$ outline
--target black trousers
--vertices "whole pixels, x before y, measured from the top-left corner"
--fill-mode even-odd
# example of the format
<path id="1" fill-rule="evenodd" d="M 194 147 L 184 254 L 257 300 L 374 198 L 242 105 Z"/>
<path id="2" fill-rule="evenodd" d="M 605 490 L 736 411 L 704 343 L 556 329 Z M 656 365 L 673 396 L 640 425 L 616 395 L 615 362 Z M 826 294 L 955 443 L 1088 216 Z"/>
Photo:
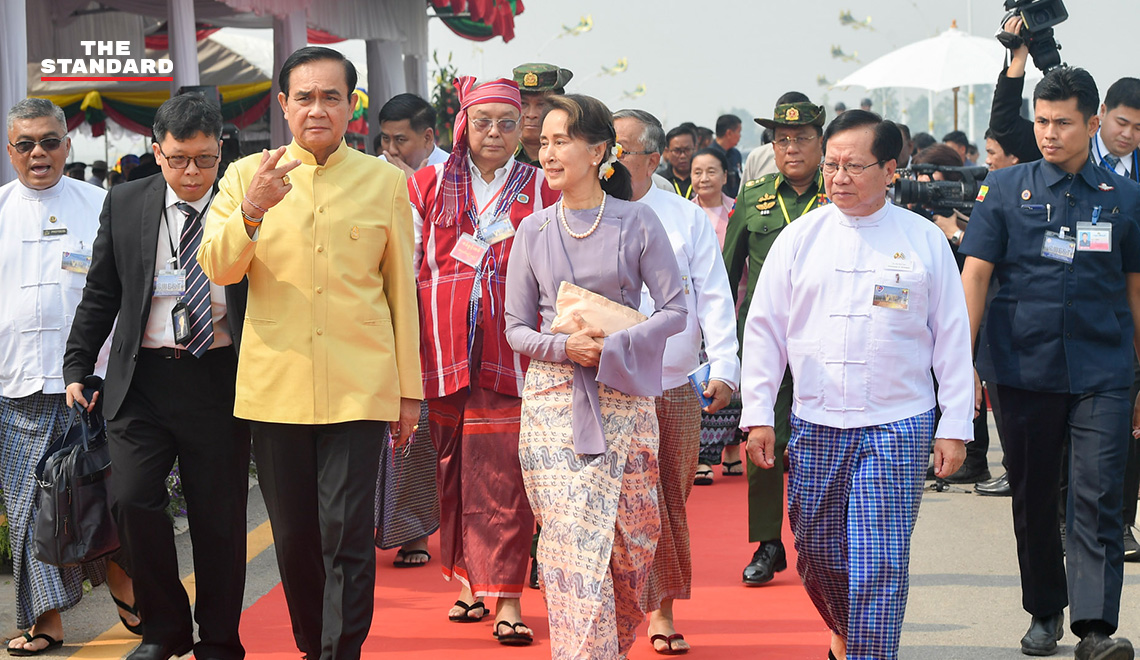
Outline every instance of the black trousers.
<path id="1" fill-rule="evenodd" d="M 193 628 L 188 597 L 181 585 L 172 525 L 166 511 L 169 499 L 165 481 L 177 458 L 186 501 L 196 581 L 196 602 L 194 613 L 200 640 L 194 649 L 196 657 L 235 660 L 245 657 L 238 631 L 244 593 L 246 558 L 246 512 L 250 439 L 247 423 L 232 417 L 237 358 L 232 348 L 209 350 L 200 360 L 183 351 L 177 360 L 146 349 L 140 350 L 132 382 L 116 418 L 108 421 L 109 445 L 114 468 L 112 486 L 114 509 L 123 546 L 127 550 L 136 599 L 144 624 L 143 642 L 176 644 L 192 639 Z"/>
<path id="2" fill-rule="evenodd" d="M 1118 622 L 1123 573 L 1123 547 L 1121 517 L 1124 469 L 1131 407 L 1126 389 L 1086 394 L 1042 393 L 997 384 L 1001 400 L 1000 425 L 1008 463 L 1024 608 L 1034 616 L 1050 616 L 1069 606 L 1073 632 L 1083 637 L 1090 621 L 1103 621 L 1114 632 Z M 1067 531 L 1066 552 L 1062 551 L 1058 525 L 1059 493 L 1066 432 L 1069 437 L 1069 486 L 1066 511 Z"/>
<path id="3" fill-rule="evenodd" d="M 1125 526 L 1134 526 L 1136 522 L 1138 501 L 1138 491 L 1140 491 L 1140 439 L 1133 439 L 1131 433 L 1131 426 L 1128 433 L 1129 449 L 1125 472 L 1124 487 L 1123 522 Z M 1129 396 L 1129 401 L 1134 403 L 1140 391 L 1140 363 L 1134 355 L 1134 380 Z"/>
<path id="4" fill-rule="evenodd" d="M 325 425 L 303 425 L 251 422 L 255 460 L 273 532 L 275 550 L 297 646 L 308 660 L 357 660 L 372 622 L 375 582 L 374 507 L 378 467 L 387 427 L 385 422 L 355 421 Z"/>

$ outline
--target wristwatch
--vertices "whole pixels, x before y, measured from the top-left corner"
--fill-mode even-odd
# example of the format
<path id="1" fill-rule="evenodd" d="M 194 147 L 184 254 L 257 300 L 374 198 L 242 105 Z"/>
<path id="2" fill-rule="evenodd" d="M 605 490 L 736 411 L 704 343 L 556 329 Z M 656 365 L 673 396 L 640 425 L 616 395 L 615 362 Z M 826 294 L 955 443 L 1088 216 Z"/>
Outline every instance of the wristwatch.
<path id="1" fill-rule="evenodd" d="M 955 246 L 959 246 L 964 235 L 964 233 L 961 229 L 957 229 L 953 235 L 949 239 L 950 243 Z"/>

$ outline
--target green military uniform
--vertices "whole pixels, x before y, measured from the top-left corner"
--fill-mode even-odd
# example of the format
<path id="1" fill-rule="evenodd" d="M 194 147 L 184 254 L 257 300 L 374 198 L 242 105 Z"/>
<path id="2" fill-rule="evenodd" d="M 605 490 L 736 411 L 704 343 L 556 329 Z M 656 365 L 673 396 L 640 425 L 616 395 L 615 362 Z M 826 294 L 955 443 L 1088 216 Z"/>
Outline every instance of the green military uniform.
<path id="1" fill-rule="evenodd" d="M 760 271 L 773 244 L 783 228 L 806 213 L 828 203 L 821 172 L 802 194 L 797 193 L 781 174 L 768 175 L 744 183 L 738 195 L 735 208 L 726 231 L 723 253 L 731 290 L 736 297 L 746 263 L 748 268 L 748 278 L 744 301 L 740 307 L 738 319 L 738 338 L 743 349 L 743 337 L 748 311 Z M 783 452 L 790 438 L 790 422 L 792 383 L 790 372 L 786 372 L 775 403 L 776 462 L 772 469 L 761 469 L 748 462 L 749 500 L 749 541 L 755 543 L 780 539 L 784 508 L 783 485 Z M 816 125 L 823 126 L 824 108 L 807 103 L 794 103 L 777 106 L 774 120 L 756 119 L 757 123 L 767 127 Z"/>
<path id="2" fill-rule="evenodd" d="M 573 74 L 570 70 L 544 63 L 526 63 L 513 68 L 513 79 L 519 86 L 520 94 L 563 94 L 565 86 L 572 78 Z M 526 152 L 521 141 L 515 153 L 515 160 L 537 167 L 541 167 L 537 159 L 531 159 Z"/>

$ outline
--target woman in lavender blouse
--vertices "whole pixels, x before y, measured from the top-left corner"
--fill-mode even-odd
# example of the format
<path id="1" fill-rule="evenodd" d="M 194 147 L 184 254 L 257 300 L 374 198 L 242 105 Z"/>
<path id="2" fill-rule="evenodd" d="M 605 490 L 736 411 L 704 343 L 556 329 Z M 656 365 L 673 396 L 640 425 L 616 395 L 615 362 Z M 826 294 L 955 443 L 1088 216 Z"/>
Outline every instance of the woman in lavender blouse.
<path id="1" fill-rule="evenodd" d="M 554 660 L 625 658 L 642 617 L 639 600 L 654 554 L 660 527 L 656 493 L 658 432 L 653 397 L 661 394 L 661 367 L 666 338 L 684 329 L 686 309 L 680 276 L 668 237 L 651 208 L 630 201 L 629 173 L 616 159 L 618 150 L 610 112 L 603 103 L 585 95 L 553 96 L 541 132 L 540 162 L 551 188 L 562 191 L 562 201 L 523 220 L 514 239 L 507 278 L 506 338 L 514 350 L 531 358 L 523 394 L 519 452 L 527 494 L 543 532 L 536 555 L 545 588 Z M 655 313 L 646 321 L 610 335 L 588 326 L 570 335 L 551 333 L 559 285 L 568 281 L 636 310 L 645 284 L 654 300 Z"/>

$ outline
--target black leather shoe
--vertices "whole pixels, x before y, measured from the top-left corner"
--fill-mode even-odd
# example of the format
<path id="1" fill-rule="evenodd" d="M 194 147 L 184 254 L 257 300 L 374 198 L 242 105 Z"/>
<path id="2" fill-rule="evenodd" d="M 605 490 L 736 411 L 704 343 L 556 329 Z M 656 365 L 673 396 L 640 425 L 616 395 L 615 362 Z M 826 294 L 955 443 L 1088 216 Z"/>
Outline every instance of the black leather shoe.
<path id="1" fill-rule="evenodd" d="M 193 642 L 189 640 L 178 643 L 142 643 L 126 656 L 126 660 L 168 660 L 173 656 L 177 657 L 185 655 L 189 653 L 193 650 Z"/>
<path id="2" fill-rule="evenodd" d="M 752 557 L 751 562 L 744 568 L 742 580 L 745 586 L 759 586 L 771 581 L 774 577 L 775 572 L 784 571 L 787 567 L 786 554 L 782 541 L 768 541 L 761 543 Z"/>
<path id="3" fill-rule="evenodd" d="M 975 492 L 981 495 L 986 496 L 1009 497 L 1012 493 L 1009 483 L 1008 472 L 996 478 L 990 480 L 977 483 L 974 488 Z"/>
<path id="4" fill-rule="evenodd" d="M 1140 562 L 1140 544 L 1134 536 L 1131 526 L 1125 524 L 1123 541 L 1124 547 L 1124 561 L 1133 562 Z"/>
<path id="5" fill-rule="evenodd" d="M 1043 617 L 1033 616 L 1030 627 L 1021 641 L 1021 650 L 1023 654 L 1035 656 L 1046 656 L 1055 653 L 1057 646 L 1057 641 L 1063 637 L 1063 626 L 1064 620 L 1063 611 L 1054 615 Z"/>
<path id="6" fill-rule="evenodd" d="M 1132 645 L 1127 639 L 1121 638 L 1114 639 L 1098 632 L 1092 632 L 1087 635 L 1077 644 L 1074 655 L 1076 660 L 1134 660 L 1134 650 Z"/>
<path id="7" fill-rule="evenodd" d="M 976 483 L 990 480 L 992 476 L 988 468 L 984 465 L 974 468 L 964 464 L 959 470 L 944 479 L 947 483 L 960 484 Z"/>

